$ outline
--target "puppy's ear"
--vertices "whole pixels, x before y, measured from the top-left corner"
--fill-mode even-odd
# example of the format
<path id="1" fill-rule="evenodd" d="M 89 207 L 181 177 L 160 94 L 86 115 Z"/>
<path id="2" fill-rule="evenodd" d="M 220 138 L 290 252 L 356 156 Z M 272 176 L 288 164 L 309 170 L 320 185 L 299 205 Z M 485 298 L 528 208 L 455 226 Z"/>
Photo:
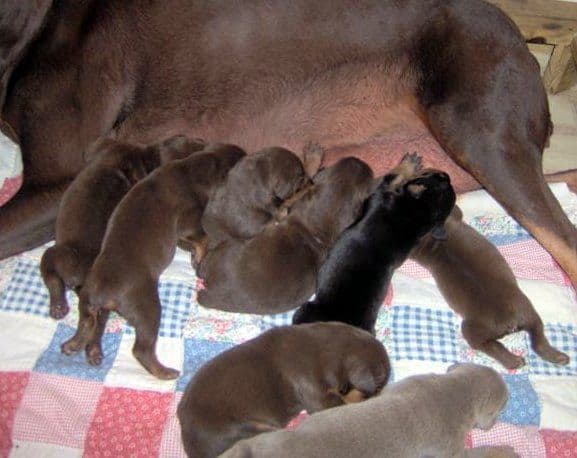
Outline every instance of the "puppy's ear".
<path id="1" fill-rule="evenodd" d="M 167 139 L 155 146 L 157 148 L 161 163 L 162 164 L 176 160 L 183 159 L 191 155 L 204 149 L 207 144 L 201 139 L 189 140 L 185 135 L 177 135 Z"/>
<path id="2" fill-rule="evenodd" d="M 415 199 L 419 199 L 424 191 L 427 189 L 426 186 L 418 184 L 409 184 L 406 189 Z"/>

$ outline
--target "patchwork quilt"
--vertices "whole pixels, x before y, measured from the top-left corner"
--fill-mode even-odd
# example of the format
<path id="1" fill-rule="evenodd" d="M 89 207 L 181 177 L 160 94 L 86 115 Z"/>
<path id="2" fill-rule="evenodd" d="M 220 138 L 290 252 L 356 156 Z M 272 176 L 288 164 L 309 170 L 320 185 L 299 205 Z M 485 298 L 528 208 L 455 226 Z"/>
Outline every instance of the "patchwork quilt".
<path id="1" fill-rule="evenodd" d="M 109 457 L 173 457 L 184 456 L 175 410 L 186 384 L 201 365 L 221 352 L 257 335 L 271 327 L 290 323 L 291 313 L 272 316 L 234 314 L 205 309 L 196 302 L 197 281 L 187 253 L 180 251 L 161 279 L 160 294 L 163 306 L 158 352 L 161 361 L 182 371 L 177 381 L 159 381 L 144 371 L 131 354 L 135 331 L 119 316 L 111 316 L 103 341 L 104 359 L 100 367 L 88 366 L 82 354 L 70 357 L 63 355 L 58 347 L 75 332 L 77 298 L 70 293 L 72 312 L 59 323 L 48 316 L 48 297 L 39 273 L 39 263 L 44 247 L 0 262 L 0 456 Z M 414 374 L 443 371 L 455 361 L 470 361 L 492 366 L 503 374 L 510 392 L 510 399 L 496 426 L 488 432 L 474 430 L 467 438 L 467 446 L 510 444 L 523 457 L 577 457 L 577 300 L 567 278 L 547 253 L 483 191 L 462 195 L 459 200 L 466 221 L 496 244 L 511 266 L 523 290 L 531 299 L 546 325 L 546 333 L 552 344 L 571 356 L 571 363 L 563 368 L 541 360 L 531 351 L 526 333 L 518 333 L 504 338 L 505 345 L 526 358 L 528 365 L 516 371 L 507 371 L 486 356 L 472 350 L 460 334 L 460 317 L 449 309 L 428 271 L 409 261 L 397 271 L 378 318 L 377 335 L 389 352 L 395 381 Z M 577 199 L 563 183 L 552 187 L 572 221 L 577 224 Z"/>

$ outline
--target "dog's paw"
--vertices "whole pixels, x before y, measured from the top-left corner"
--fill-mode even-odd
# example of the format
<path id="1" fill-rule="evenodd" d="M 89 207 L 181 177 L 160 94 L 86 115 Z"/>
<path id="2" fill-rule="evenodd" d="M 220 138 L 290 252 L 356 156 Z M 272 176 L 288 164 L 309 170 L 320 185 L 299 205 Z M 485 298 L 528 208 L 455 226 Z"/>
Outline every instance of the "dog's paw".
<path id="1" fill-rule="evenodd" d="M 61 352 L 69 356 L 79 352 L 82 349 L 83 345 L 80 341 L 74 338 L 72 338 L 66 342 L 61 345 Z"/>
<path id="2" fill-rule="evenodd" d="M 103 355 L 100 346 L 95 344 L 88 344 L 85 349 L 86 353 L 86 358 L 88 363 L 93 366 L 98 366 L 102 363 Z"/>
<path id="3" fill-rule="evenodd" d="M 414 173 L 421 170 L 422 168 L 422 157 L 417 154 L 419 153 L 414 152 L 412 153 L 406 153 L 403 157 L 401 163 L 402 164 L 413 168 L 413 172 L 411 173 Z"/>
<path id="4" fill-rule="evenodd" d="M 63 318 L 68 314 L 70 309 L 67 303 L 61 303 L 59 304 L 51 304 L 49 313 L 52 318 L 58 320 L 62 319 Z"/>

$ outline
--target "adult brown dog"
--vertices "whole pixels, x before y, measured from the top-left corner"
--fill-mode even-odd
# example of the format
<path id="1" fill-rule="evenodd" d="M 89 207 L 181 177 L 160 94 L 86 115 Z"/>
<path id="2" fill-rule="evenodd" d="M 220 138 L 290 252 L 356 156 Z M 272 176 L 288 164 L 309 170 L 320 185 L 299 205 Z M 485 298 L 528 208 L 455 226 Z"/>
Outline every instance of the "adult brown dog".
<path id="1" fill-rule="evenodd" d="M 391 365 L 383 344 L 366 332 L 341 323 L 316 323 L 303 325 L 278 327 L 223 353 L 207 363 L 196 373 L 186 389 L 178 409 L 184 447 L 190 458 L 210 458 L 218 456 L 237 441 L 257 434 L 282 428 L 303 409 L 311 413 L 348 403 L 355 403 L 378 394 L 389 379 Z"/>
<path id="2" fill-rule="evenodd" d="M 79 324 L 76 334 L 62 346 L 62 352 L 69 354 L 85 348 L 90 364 L 100 364 L 102 357 L 100 341 L 109 310 L 115 310 L 135 328 L 135 340 L 133 354 L 146 370 L 160 379 L 170 379 L 178 376 L 178 371 L 164 366 L 157 359 L 155 348 L 161 318 L 161 305 L 158 293 L 158 281 L 161 274 L 172 260 L 178 240 L 183 237 L 195 241 L 205 237 L 200 222 L 202 213 L 212 191 L 223 181 L 231 167 L 246 154 L 240 148 L 230 145 L 218 145 L 212 144 L 187 158 L 163 165 L 133 187 L 116 208 L 111 216 L 101 248 L 87 276 L 79 295 Z"/>
<path id="3" fill-rule="evenodd" d="M 57 320 L 63 318 L 69 310 L 65 292 L 67 287 L 77 291 L 82 285 L 87 273 L 99 252 L 109 218 L 116 206 L 134 184 L 160 165 L 160 148 L 153 151 L 107 139 L 92 152 L 94 157 L 86 168 L 79 174 L 65 193 L 61 202 L 56 223 L 56 244 L 45 251 L 40 264 L 41 273 L 50 295 L 50 315 Z"/>
<path id="4" fill-rule="evenodd" d="M 308 141 L 324 146 L 329 161 L 352 154 L 379 155 L 382 171 L 394 167 L 406 150 L 424 150 L 395 143 L 399 136 L 435 138 L 446 153 L 432 146 L 423 166 L 446 170 L 458 192 L 484 186 L 554 257 L 577 285 L 577 233 L 543 180 L 541 156 L 552 130 L 547 100 L 537 65 L 516 27 L 499 9 L 480 0 L 361 0 L 353 5 L 343 0 L 248 1 L 123 0 L 53 1 L 7 0 L 0 5 L 0 36 L 9 37 L 0 43 L 0 98 L 4 130 L 21 145 L 26 173 L 23 188 L 0 212 L 0 259 L 52 239 L 57 206 L 65 187 L 83 167 L 82 151 L 101 135 L 146 145 L 176 134 L 236 144 L 251 152 L 273 144 L 299 152 Z"/>
<path id="5" fill-rule="evenodd" d="M 204 280 L 205 288 L 198 292 L 198 302 L 203 306 L 227 311 L 266 314 L 285 312 L 298 307 L 314 293 L 317 273 L 329 250 L 341 233 L 360 216 L 363 204 L 374 186 L 373 175 L 368 165 L 355 158 L 344 158 L 332 166 L 322 170 L 314 177 L 313 184 L 302 197 L 295 202 L 286 218 L 275 225 L 270 225 L 254 237 L 247 240 L 228 239 L 209 252 L 200 264 L 198 276 Z"/>
<path id="6" fill-rule="evenodd" d="M 507 369 L 515 369 L 525 364 L 525 359 L 510 352 L 498 339 L 515 331 L 526 330 L 529 334 L 533 350 L 547 361 L 559 364 L 569 364 L 569 356 L 552 347 L 545 336 L 543 323 L 527 296 L 522 292 L 512 271 L 495 246 L 462 221 L 462 212 L 456 207 L 444 224 L 448 240 L 439 242 L 429 235 L 425 237 L 413 251 L 412 257 L 430 270 L 440 290 L 451 307 L 463 317 L 462 330 L 464 337 L 472 348 L 478 349 L 501 362 Z"/>

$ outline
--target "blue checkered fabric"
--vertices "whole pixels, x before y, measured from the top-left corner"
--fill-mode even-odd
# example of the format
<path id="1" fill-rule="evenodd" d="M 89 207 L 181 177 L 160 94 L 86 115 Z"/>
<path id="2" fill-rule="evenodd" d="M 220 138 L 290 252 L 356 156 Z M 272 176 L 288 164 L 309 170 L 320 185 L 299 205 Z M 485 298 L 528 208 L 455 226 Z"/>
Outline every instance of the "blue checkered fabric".
<path id="1" fill-rule="evenodd" d="M 394 359 L 408 359 L 450 362 L 459 361 L 459 351 L 457 341 L 457 337 L 459 330 L 459 322 L 457 316 L 452 312 L 409 306 L 396 306 L 391 309 L 392 346 L 389 356 Z"/>
<path id="2" fill-rule="evenodd" d="M 10 281 L 0 297 L 0 309 L 12 312 L 19 312 L 47 317 L 49 316 L 49 295 L 41 277 L 39 267 L 37 263 L 23 259 L 19 259 L 15 266 Z"/>
<path id="3" fill-rule="evenodd" d="M 193 295 L 194 291 L 192 286 L 181 282 L 169 281 L 162 281 L 159 286 L 159 295 L 162 306 L 162 314 L 159 335 L 166 337 L 173 337 L 180 338 L 185 324 L 192 311 L 195 306 L 193 302 Z"/>
<path id="4" fill-rule="evenodd" d="M 551 363 L 544 360 L 533 351 L 529 352 L 527 359 L 532 374 L 545 375 L 577 375 L 577 330 L 574 326 L 566 325 L 563 326 L 559 325 L 545 325 L 545 334 L 552 346 L 569 355 L 570 359 L 569 364 L 562 366 Z"/>
<path id="5" fill-rule="evenodd" d="M 294 310 L 289 312 L 279 314 L 265 315 L 262 317 L 261 324 L 261 330 L 265 331 L 272 328 L 280 326 L 291 325 L 292 323 L 292 318 L 294 314 Z"/>

